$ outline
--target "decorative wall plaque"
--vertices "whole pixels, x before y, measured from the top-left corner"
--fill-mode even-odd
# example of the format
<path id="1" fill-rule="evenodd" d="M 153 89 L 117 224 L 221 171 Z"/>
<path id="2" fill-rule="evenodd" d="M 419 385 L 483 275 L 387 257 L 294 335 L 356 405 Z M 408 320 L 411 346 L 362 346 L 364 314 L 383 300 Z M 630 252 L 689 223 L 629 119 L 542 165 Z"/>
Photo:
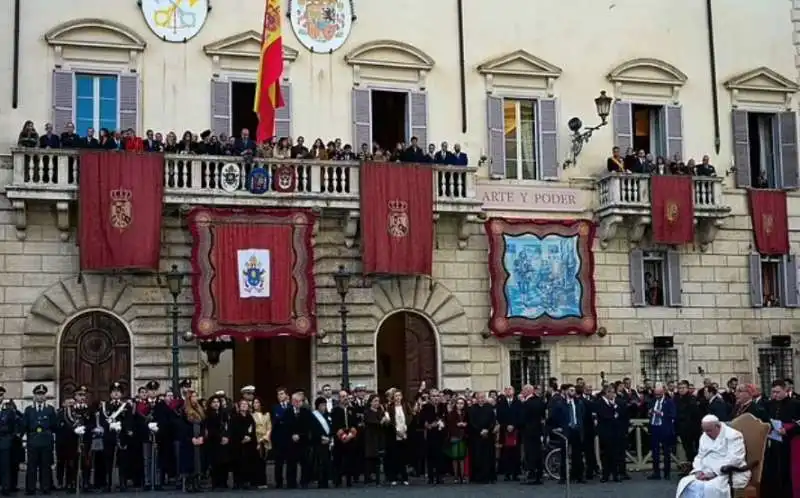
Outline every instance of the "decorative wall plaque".
<path id="1" fill-rule="evenodd" d="M 353 23 L 356 19 L 354 12 L 352 0 L 290 0 L 288 8 L 288 16 L 294 33 L 300 43 L 309 50 L 316 53 L 331 53 L 341 47 L 346 41 L 351 31 Z"/>
<path id="2" fill-rule="evenodd" d="M 209 0 L 137 0 L 147 24 L 154 34 L 166 42 L 181 43 L 186 42 L 198 34 L 204 25 L 211 9 Z"/>

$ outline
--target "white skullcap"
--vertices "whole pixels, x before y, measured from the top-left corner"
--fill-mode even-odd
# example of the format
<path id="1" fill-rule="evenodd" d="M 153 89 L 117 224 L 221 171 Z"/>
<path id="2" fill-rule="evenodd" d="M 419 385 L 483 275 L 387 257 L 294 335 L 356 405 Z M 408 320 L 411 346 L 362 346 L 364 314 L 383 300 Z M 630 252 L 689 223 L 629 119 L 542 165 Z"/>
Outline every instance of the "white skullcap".
<path id="1" fill-rule="evenodd" d="M 223 396 L 225 395 L 225 391 L 223 390 L 219 390 L 215 392 L 216 397 L 217 396 Z"/>
<path id="2" fill-rule="evenodd" d="M 714 415 L 709 414 L 709 415 L 704 416 L 701 421 L 702 424 L 711 424 L 720 423 L 720 421 L 718 417 Z"/>
<path id="3" fill-rule="evenodd" d="M 240 392 L 244 394 L 250 394 L 255 393 L 256 389 L 255 387 L 251 385 L 247 385 L 247 386 L 242 387 Z"/>

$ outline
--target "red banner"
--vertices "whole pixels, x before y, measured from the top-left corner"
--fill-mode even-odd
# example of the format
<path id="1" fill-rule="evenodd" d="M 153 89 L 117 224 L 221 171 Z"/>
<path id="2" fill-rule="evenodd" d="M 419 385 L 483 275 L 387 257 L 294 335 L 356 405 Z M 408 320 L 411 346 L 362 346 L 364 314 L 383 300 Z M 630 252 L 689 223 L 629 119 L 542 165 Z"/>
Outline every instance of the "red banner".
<path id="1" fill-rule="evenodd" d="M 163 155 L 127 152 L 81 151 L 80 159 L 78 244 L 80 249 L 80 270 L 96 271 L 107 270 L 158 270 L 161 242 L 162 207 L 164 186 Z"/>
<path id="2" fill-rule="evenodd" d="M 361 228 L 363 273 L 370 274 L 413 275 L 431 275 L 433 251 L 433 171 L 428 165 L 412 165 L 392 163 L 366 163 L 360 168 L 361 182 Z"/>
<path id="3" fill-rule="evenodd" d="M 787 209 L 787 196 L 786 191 L 766 189 L 749 189 L 749 202 L 756 249 L 761 255 L 782 255 L 789 254 L 788 216 Z"/>
<path id="4" fill-rule="evenodd" d="M 679 245 L 694 242 L 694 234 L 693 178 L 689 176 L 669 175 L 653 175 L 651 179 L 651 197 L 653 242 L 662 244 Z"/>
<path id="5" fill-rule="evenodd" d="M 281 335 L 304 337 L 315 334 L 316 327 L 312 235 L 316 218 L 313 213 L 301 210 L 217 209 L 197 207 L 189 215 L 189 227 L 193 238 L 192 255 L 194 307 L 193 328 L 198 337 L 229 336 L 271 337 Z"/>

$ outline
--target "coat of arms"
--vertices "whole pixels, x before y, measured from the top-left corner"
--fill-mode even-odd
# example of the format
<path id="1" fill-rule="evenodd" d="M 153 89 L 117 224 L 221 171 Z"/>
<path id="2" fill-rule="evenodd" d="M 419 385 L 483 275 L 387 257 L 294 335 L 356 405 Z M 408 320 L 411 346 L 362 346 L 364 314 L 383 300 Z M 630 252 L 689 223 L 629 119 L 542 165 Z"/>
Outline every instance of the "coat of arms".
<path id="1" fill-rule="evenodd" d="M 243 289 L 246 293 L 255 294 L 259 294 L 264 291 L 266 271 L 256 255 L 252 255 L 247 262 L 242 273 L 244 286 Z"/>
<path id="2" fill-rule="evenodd" d="M 679 208 L 678 204 L 674 201 L 668 201 L 666 208 L 666 218 L 669 223 L 674 223 L 678 220 L 679 214 Z"/>
<path id="3" fill-rule="evenodd" d="M 220 177 L 221 188 L 227 192 L 234 192 L 239 189 L 241 181 L 241 169 L 239 165 L 234 163 L 227 163 L 222 169 Z"/>
<path id="4" fill-rule="evenodd" d="M 273 187 L 276 192 L 291 192 L 295 190 L 296 186 L 296 182 L 295 171 L 293 167 L 289 165 L 280 165 L 277 169 L 274 175 L 274 183 Z"/>
<path id="5" fill-rule="evenodd" d="M 295 0 L 289 2 L 289 16 L 293 31 L 302 45 L 312 52 L 321 53 L 330 53 L 341 47 L 345 42 L 350 33 L 355 17 L 353 11 L 352 0 Z"/>
<path id="6" fill-rule="evenodd" d="M 145 19 L 146 23 L 156 36 L 166 42 L 184 43 L 199 33 L 206 21 L 211 8 L 208 0 L 137 0 Z"/>
<path id="7" fill-rule="evenodd" d="M 252 169 L 249 178 L 249 189 L 251 193 L 259 195 L 266 193 L 269 189 L 269 173 L 263 166 L 258 165 Z"/>
<path id="8" fill-rule="evenodd" d="M 111 203 L 110 204 L 110 221 L 112 226 L 118 230 L 123 231 L 131 225 L 132 221 L 132 191 L 123 189 L 115 189 L 110 192 Z"/>
<path id="9" fill-rule="evenodd" d="M 388 202 L 389 211 L 387 227 L 389 235 L 396 238 L 402 238 L 408 236 L 410 228 L 409 226 L 410 222 L 408 214 L 408 203 L 400 200 L 394 200 Z"/>
<path id="10" fill-rule="evenodd" d="M 762 221 L 764 233 L 769 234 L 773 233 L 774 225 L 774 219 L 773 215 L 769 213 L 762 214 Z"/>

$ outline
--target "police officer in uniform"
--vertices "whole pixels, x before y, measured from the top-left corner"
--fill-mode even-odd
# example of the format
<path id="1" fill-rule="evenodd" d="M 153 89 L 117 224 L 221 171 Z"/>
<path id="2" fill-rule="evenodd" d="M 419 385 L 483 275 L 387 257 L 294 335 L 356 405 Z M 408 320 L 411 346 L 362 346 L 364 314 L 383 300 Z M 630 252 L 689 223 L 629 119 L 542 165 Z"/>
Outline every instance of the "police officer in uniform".
<path id="1" fill-rule="evenodd" d="M 34 399 L 34 404 L 26 408 L 23 417 L 23 428 L 27 438 L 26 495 L 31 495 L 35 494 L 37 482 L 37 475 L 42 476 L 39 485 L 43 494 L 49 494 L 52 486 L 52 475 L 51 466 L 53 458 L 53 433 L 57 426 L 57 414 L 55 408 L 46 403 L 47 387 L 41 383 L 33 389 Z"/>
<path id="2" fill-rule="evenodd" d="M 106 473 L 103 483 L 107 492 L 112 490 L 115 467 L 119 470 L 119 483 L 120 491 L 125 491 L 127 486 L 127 472 L 128 466 L 125 462 L 128 448 L 132 442 L 134 434 L 132 402 L 122 399 L 122 392 L 123 388 L 121 382 L 113 382 L 110 387 L 110 401 L 101 403 L 100 408 L 102 412 L 101 422 L 104 427 L 104 454 L 103 458 L 106 463 L 105 469 Z"/>
<path id="3" fill-rule="evenodd" d="M 13 464 L 13 448 L 14 440 L 21 429 L 20 424 L 21 420 L 13 401 L 4 398 L 6 391 L 4 387 L 0 386 L 0 491 L 3 496 L 9 496 L 13 488 L 12 486 L 11 473 L 14 469 Z"/>
<path id="4" fill-rule="evenodd" d="M 73 398 L 64 402 L 64 406 L 58 415 L 57 444 L 60 450 L 58 456 L 60 465 L 64 468 L 63 481 L 64 488 L 70 493 L 74 493 L 78 485 L 83 485 L 88 482 L 91 469 L 87 472 L 84 457 L 78 453 L 86 448 L 79 447 L 84 437 L 79 428 L 84 428 L 88 421 L 89 413 L 86 397 L 88 390 L 85 386 L 81 386 L 73 394 Z M 83 474 L 82 483 L 77 482 L 79 466 Z"/>

